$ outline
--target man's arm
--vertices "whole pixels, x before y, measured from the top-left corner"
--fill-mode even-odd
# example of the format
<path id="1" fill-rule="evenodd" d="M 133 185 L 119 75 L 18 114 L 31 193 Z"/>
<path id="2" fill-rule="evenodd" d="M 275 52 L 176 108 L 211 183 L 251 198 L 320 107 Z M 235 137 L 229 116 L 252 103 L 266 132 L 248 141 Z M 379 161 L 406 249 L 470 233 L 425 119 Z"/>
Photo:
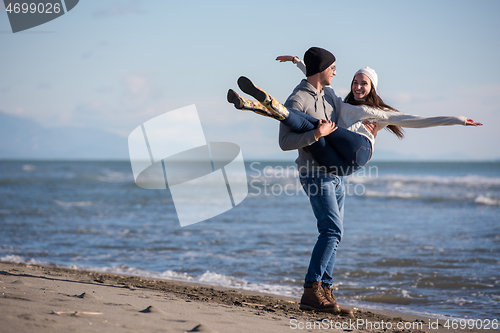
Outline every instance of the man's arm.
<path id="1" fill-rule="evenodd" d="M 279 142 L 280 148 L 284 151 L 293 150 L 303 148 L 312 144 L 317 141 L 315 137 L 314 130 L 308 131 L 309 132 L 299 134 L 292 131 L 284 124 L 280 123 L 279 136 Z"/>
<path id="2" fill-rule="evenodd" d="M 316 142 L 315 131 L 313 130 L 303 133 L 296 133 L 286 126 L 280 123 L 279 136 L 279 144 L 281 149 L 285 151 L 290 150 L 299 149 L 310 145 Z M 287 100 L 285 106 L 290 109 L 294 109 L 302 111 L 302 106 L 298 100 L 292 98 Z"/>

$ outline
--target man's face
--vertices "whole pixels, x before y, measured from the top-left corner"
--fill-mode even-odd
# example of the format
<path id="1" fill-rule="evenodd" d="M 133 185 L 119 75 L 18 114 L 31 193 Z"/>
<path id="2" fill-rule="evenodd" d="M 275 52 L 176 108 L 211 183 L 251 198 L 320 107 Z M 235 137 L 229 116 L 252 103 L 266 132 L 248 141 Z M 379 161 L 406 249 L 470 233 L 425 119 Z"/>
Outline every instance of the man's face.
<path id="1" fill-rule="evenodd" d="M 326 86 L 330 85 L 332 80 L 335 75 L 336 77 L 336 63 L 334 62 L 326 69 L 320 73 L 320 78 L 319 76 L 320 82 L 320 83 L 322 86 Z"/>

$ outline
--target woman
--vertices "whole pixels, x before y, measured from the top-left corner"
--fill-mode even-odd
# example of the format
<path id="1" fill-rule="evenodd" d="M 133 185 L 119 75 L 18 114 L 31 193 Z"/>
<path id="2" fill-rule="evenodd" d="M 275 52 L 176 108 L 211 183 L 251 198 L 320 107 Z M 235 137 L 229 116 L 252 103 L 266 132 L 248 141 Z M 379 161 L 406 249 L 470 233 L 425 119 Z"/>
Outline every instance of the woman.
<path id="1" fill-rule="evenodd" d="M 376 92 L 378 78 L 376 73 L 373 69 L 366 67 L 355 73 L 351 86 L 351 90 L 344 102 L 339 102 L 338 119 L 338 128 L 327 136 L 319 138 L 318 142 L 307 148 L 319 164 L 338 175 L 348 175 L 360 169 L 371 159 L 375 137 L 364 125 L 363 121 L 378 122 L 378 129 L 387 128 L 402 139 L 403 134 L 399 126 L 404 127 L 423 128 L 428 127 L 461 124 L 467 126 L 477 126 L 482 125 L 464 117 L 421 117 L 402 113 L 384 103 Z M 238 109 L 254 111 L 259 114 L 277 119 L 297 133 L 303 133 L 323 126 L 324 122 L 299 111 L 286 108 L 263 90 L 257 87 L 247 77 L 239 77 L 238 84 L 242 91 L 253 96 L 258 102 L 244 98 L 231 89 L 228 92 L 228 101 Z M 305 74 L 305 65 L 298 58 L 290 56 L 280 56 L 276 60 L 285 61 L 293 61 Z M 329 94 L 334 100 L 339 99 L 330 87 L 325 87 L 325 92 Z"/>

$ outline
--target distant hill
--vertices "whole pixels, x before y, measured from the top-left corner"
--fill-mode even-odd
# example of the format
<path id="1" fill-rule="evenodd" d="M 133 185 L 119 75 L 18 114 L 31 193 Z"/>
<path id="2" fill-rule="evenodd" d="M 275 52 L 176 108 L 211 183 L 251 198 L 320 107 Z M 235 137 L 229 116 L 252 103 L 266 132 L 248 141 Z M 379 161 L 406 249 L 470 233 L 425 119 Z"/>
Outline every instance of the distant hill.
<path id="1" fill-rule="evenodd" d="M 0 159 L 114 159 L 128 159 L 128 143 L 126 138 L 98 129 L 72 128 L 47 128 L 34 121 L 10 115 L 0 112 Z"/>

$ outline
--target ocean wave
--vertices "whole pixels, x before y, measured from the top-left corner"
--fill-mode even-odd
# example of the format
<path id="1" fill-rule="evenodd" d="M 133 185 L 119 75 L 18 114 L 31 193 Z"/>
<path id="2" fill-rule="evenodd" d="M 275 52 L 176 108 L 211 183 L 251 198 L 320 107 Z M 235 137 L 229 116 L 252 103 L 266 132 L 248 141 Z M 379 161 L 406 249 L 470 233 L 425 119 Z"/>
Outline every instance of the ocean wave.
<path id="1" fill-rule="evenodd" d="M 84 207 L 92 205 L 92 202 L 88 201 L 67 202 L 66 202 L 59 200 L 54 200 L 54 203 L 60 206 L 69 208 L 70 207 Z"/>
<path id="2" fill-rule="evenodd" d="M 163 279 L 192 282 L 208 285 L 239 289 L 260 292 L 264 292 L 278 295 L 287 296 L 299 297 L 302 292 L 301 287 L 268 283 L 251 283 L 243 279 L 208 271 L 198 276 L 191 275 L 184 272 L 176 272 L 171 270 L 167 270 L 161 273 L 146 270 L 125 265 L 97 267 L 89 266 L 76 266 L 78 265 L 66 266 L 58 265 L 47 262 L 34 259 L 26 259 L 21 256 L 15 255 L 9 255 L 0 257 L 0 261 L 29 264 L 72 269 L 93 271 L 104 273 L 123 274 L 150 278 Z"/>
<path id="3" fill-rule="evenodd" d="M 48 262 L 34 259 L 31 259 L 27 260 L 21 256 L 15 255 L 5 255 L 7 256 L 0 257 L 0 261 L 17 263 L 21 263 L 30 265 L 51 266 L 51 267 L 55 266 L 57 266 L 53 264 Z"/>
<path id="4" fill-rule="evenodd" d="M 500 200 L 495 199 L 487 196 L 481 195 L 477 197 L 476 197 L 474 201 L 475 203 L 485 205 L 500 206 Z"/>
<path id="5" fill-rule="evenodd" d="M 391 304 L 404 305 L 408 305 L 417 303 L 421 303 L 424 301 L 410 297 L 407 292 L 406 294 L 402 293 L 400 296 L 396 295 L 391 295 L 384 293 L 373 293 L 375 294 L 370 294 L 359 297 L 359 300 L 367 302 L 382 303 Z"/>
<path id="6" fill-rule="evenodd" d="M 421 195 L 417 193 L 399 192 L 392 191 L 386 192 L 367 190 L 366 190 L 363 195 L 363 196 L 368 197 L 378 197 L 399 198 L 405 199 L 414 198 L 419 198 L 422 196 Z"/>
<path id="7" fill-rule="evenodd" d="M 387 183 L 397 188 L 405 186 L 409 183 L 431 185 L 459 185 L 465 187 L 481 188 L 486 187 L 488 188 L 493 187 L 500 187 L 500 177 L 487 177 L 475 175 L 470 175 L 461 177 L 447 176 L 426 176 L 412 175 L 410 176 L 393 174 L 384 176 L 358 175 L 355 174 L 346 178 L 347 183 L 348 182 L 363 184 L 374 184 Z"/>
<path id="8" fill-rule="evenodd" d="M 35 166 L 31 164 L 25 164 L 22 166 L 22 170 L 26 172 L 34 172 L 36 170 L 36 166 Z"/>
<path id="9" fill-rule="evenodd" d="M 275 284 L 261 283 L 251 283 L 243 279 L 208 271 L 198 276 L 191 275 L 184 272 L 177 272 L 169 270 L 160 273 L 144 270 L 137 268 L 120 265 L 121 266 L 109 267 L 77 267 L 77 269 L 119 274 L 125 274 L 145 277 L 176 280 L 181 281 L 195 282 L 208 285 L 212 285 L 245 290 L 254 291 L 265 292 L 273 294 L 298 297 L 303 289 L 299 287 Z"/>
<path id="10" fill-rule="evenodd" d="M 398 191 L 391 189 L 385 191 L 381 190 L 366 190 L 359 196 L 370 198 L 385 198 L 410 199 L 417 199 L 425 201 L 436 202 L 448 201 L 467 202 L 479 205 L 496 206 L 500 206 L 500 200 L 489 194 L 477 194 L 465 192 L 463 193 L 455 193 L 451 194 L 447 192 L 441 194 L 436 191 L 432 193 Z"/>
<path id="11" fill-rule="evenodd" d="M 119 172 L 108 170 L 106 170 L 103 175 L 98 175 L 97 174 L 96 179 L 102 182 L 111 183 L 133 182 L 134 180 L 133 176 L 131 172 Z"/>

